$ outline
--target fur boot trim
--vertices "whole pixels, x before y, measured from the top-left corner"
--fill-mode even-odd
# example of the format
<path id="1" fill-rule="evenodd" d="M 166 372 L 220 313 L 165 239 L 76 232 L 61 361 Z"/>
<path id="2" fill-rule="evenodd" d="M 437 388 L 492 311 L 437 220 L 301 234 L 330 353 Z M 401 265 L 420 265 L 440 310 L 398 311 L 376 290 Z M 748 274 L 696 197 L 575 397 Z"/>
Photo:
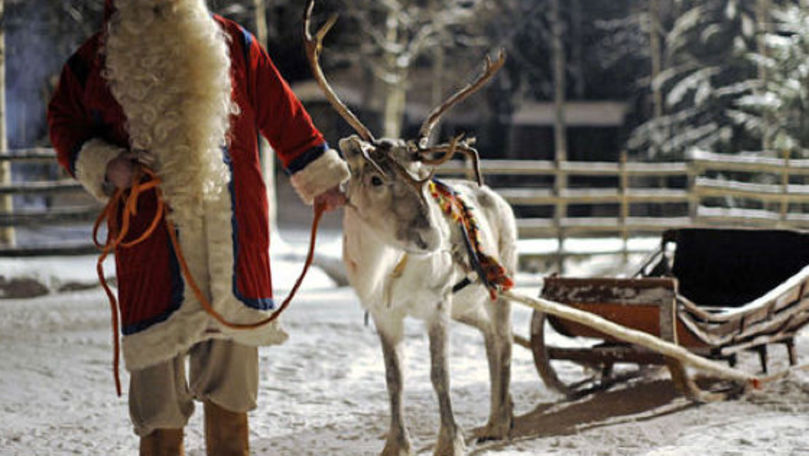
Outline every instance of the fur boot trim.
<path id="1" fill-rule="evenodd" d="M 105 181 L 107 164 L 120 154 L 126 151 L 125 149 L 108 143 L 103 140 L 95 138 L 87 141 L 82 147 L 78 153 L 75 165 L 75 174 L 76 178 L 88 192 L 101 202 L 106 202 L 110 195 L 105 191 L 104 186 Z"/>
<path id="2" fill-rule="evenodd" d="M 335 150 L 329 149 L 318 158 L 296 173 L 291 176 L 291 183 L 301 199 L 308 205 L 313 204 L 314 198 L 324 192 L 348 180 L 350 176 L 348 165 L 338 154 Z"/>

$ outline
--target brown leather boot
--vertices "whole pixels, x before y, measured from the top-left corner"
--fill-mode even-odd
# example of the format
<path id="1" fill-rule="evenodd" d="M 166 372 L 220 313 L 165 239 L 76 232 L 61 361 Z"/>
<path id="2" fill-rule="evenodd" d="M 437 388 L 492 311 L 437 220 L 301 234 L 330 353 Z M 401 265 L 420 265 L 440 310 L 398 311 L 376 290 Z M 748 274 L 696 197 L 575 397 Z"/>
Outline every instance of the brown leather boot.
<path id="1" fill-rule="evenodd" d="M 206 453 L 209 456 L 249 456 L 248 433 L 248 421 L 246 412 L 239 413 L 226 410 L 209 401 L 204 401 Z"/>
<path id="2" fill-rule="evenodd" d="M 183 441 L 183 429 L 157 429 L 148 435 L 140 438 L 140 456 L 184 456 Z"/>

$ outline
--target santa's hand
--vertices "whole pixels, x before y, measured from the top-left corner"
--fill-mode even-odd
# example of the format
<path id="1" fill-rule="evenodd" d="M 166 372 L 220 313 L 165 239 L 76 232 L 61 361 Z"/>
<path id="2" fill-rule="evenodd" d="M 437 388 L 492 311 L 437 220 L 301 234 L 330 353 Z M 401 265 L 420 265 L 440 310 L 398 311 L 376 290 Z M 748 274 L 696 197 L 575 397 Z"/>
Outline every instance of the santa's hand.
<path id="1" fill-rule="evenodd" d="M 327 211 L 331 211 L 345 205 L 347 201 L 346 195 L 340 188 L 340 186 L 336 186 L 315 197 L 314 202 L 315 207 L 322 207 Z"/>
<path id="2" fill-rule="evenodd" d="M 157 160 L 153 153 L 150 151 L 142 149 L 136 149 L 132 151 L 133 155 L 132 159 L 145 166 L 153 169 Z"/>
<path id="3" fill-rule="evenodd" d="M 115 158 L 107 163 L 106 172 L 106 180 L 115 187 L 119 189 L 127 189 L 132 185 L 132 181 L 135 171 L 137 154 L 131 151 L 127 151 L 120 154 Z"/>

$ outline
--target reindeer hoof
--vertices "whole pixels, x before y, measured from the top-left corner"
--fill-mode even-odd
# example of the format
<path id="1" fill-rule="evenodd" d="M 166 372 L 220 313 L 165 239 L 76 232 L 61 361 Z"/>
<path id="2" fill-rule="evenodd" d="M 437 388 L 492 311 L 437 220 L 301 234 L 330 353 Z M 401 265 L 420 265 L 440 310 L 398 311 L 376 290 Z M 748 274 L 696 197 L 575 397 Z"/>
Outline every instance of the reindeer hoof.
<path id="1" fill-rule="evenodd" d="M 434 456 L 463 456 L 465 453 L 465 444 L 462 432 L 458 429 L 454 434 L 440 430 L 438 441 L 434 452 Z"/>
<path id="2" fill-rule="evenodd" d="M 389 440 L 386 444 L 380 456 L 411 456 L 414 454 L 409 441 Z"/>
<path id="3" fill-rule="evenodd" d="M 475 432 L 475 436 L 478 443 L 495 440 L 504 440 L 508 439 L 513 428 L 513 417 L 507 417 L 509 418 L 496 423 L 490 422 L 485 426 Z"/>

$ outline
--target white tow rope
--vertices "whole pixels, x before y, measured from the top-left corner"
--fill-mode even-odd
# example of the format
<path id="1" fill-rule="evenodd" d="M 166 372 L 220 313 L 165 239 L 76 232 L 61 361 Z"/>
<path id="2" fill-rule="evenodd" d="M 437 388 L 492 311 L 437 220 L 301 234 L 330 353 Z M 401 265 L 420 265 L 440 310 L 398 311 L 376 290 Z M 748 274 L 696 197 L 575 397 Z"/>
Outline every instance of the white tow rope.
<path id="1" fill-rule="evenodd" d="M 567 320 L 573 321 L 587 326 L 626 342 L 632 343 L 650 349 L 667 357 L 675 359 L 686 365 L 725 379 L 748 383 L 755 388 L 760 388 L 767 378 L 762 379 L 703 357 L 694 354 L 681 346 L 668 342 L 644 332 L 622 326 L 608 320 L 596 314 L 544 299 L 528 297 L 511 291 L 506 291 L 498 293 L 503 297 L 542 312 Z"/>

